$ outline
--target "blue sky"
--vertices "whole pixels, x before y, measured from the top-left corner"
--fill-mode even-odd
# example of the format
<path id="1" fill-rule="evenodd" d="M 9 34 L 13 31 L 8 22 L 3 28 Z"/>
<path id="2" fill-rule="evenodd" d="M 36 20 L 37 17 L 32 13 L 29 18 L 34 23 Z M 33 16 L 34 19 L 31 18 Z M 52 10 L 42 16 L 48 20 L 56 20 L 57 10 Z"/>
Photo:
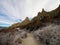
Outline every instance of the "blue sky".
<path id="1" fill-rule="evenodd" d="M 13 24 L 21 21 L 21 19 L 24 20 L 26 16 L 27 17 L 30 17 L 31 18 L 35 16 L 36 16 L 39 11 L 43 11 L 42 10 L 43 7 L 46 11 L 50 11 L 56 9 L 60 3 L 60 0 L 0 0 L 0 26 L 9 26 Z"/>

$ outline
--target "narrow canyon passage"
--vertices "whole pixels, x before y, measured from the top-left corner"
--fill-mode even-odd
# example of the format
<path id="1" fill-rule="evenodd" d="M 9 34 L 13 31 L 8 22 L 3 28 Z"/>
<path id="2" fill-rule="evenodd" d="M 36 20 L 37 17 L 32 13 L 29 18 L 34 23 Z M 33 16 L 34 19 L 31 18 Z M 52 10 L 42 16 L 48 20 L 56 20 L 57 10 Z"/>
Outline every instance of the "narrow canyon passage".
<path id="1" fill-rule="evenodd" d="M 38 42 L 34 37 L 33 34 L 28 33 L 27 35 L 27 39 L 26 37 L 22 42 L 22 45 L 43 45 L 39 43 Z"/>

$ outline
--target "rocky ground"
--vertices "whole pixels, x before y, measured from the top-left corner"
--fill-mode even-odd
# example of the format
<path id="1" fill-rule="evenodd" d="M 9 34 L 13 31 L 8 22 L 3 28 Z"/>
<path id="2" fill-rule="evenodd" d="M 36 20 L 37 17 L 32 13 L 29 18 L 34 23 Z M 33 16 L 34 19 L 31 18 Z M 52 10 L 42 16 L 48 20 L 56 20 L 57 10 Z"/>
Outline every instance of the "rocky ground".
<path id="1" fill-rule="evenodd" d="M 33 44 L 38 45 L 60 45 L 60 25 L 50 24 L 52 25 L 49 25 L 45 27 L 44 27 L 41 29 L 39 29 L 35 31 L 29 32 L 24 29 L 25 30 L 20 30 L 20 28 L 16 28 L 14 32 L 9 32 L 11 31 L 7 32 L 1 31 L 0 34 L 0 45 L 29 45 L 27 44 L 31 45 L 35 45 Z"/>

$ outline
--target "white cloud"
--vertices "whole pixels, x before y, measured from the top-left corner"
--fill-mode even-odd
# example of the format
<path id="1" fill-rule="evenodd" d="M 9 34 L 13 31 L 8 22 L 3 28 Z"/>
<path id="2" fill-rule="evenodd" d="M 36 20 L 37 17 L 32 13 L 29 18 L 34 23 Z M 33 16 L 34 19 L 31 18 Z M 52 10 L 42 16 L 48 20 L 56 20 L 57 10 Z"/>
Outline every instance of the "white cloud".
<path id="1" fill-rule="evenodd" d="M 12 24 L 17 22 L 7 20 L 1 19 L 0 18 L 0 23 L 8 24 Z"/>

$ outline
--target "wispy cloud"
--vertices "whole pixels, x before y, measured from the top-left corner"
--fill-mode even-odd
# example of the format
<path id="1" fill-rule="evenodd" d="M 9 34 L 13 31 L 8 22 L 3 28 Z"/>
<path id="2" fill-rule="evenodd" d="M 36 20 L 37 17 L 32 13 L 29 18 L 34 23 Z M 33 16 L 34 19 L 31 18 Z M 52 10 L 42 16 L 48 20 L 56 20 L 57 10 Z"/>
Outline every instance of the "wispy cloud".
<path id="1" fill-rule="evenodd" d="M 60 1 L 58 0 L 0 0 L 0 26 L 3 22 L 3 25 L 7 24 L 12 25 L 10 24 L 16 23 L 20 21 L 20 19 L 23 19 L 27 16 L 31 18 L 32 17 L 36 16 L 37 14 L 37 12 L 41 11 L 43 7 L 46 11 L 50 11 L 56 8 L 56 6 L 57 8 L 60 3 Z"/>

